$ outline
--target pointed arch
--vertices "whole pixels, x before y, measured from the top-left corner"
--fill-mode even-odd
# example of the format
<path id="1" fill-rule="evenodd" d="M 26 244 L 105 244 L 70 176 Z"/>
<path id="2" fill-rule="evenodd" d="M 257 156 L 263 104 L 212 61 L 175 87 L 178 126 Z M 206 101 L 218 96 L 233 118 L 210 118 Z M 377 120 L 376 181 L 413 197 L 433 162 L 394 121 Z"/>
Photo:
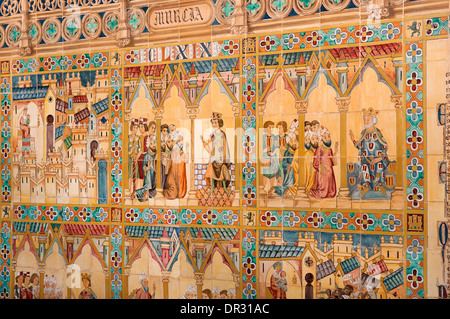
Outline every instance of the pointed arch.
<path id="1" fill-rule="evenodd" d="M 143 87 L 145 91 L 145 97 L 150 100 L 153 107 L 156 107 L 157 105 L 156 101 L 145 79 L 144 75 L 141 72 L 135 88 L 127 106 L 126 105 L 127 110 L 131 109 L 131 106 L 139 96 L 139 91 L 140 87 Z"/>
<path id="2" fill-rule="evenodd" d="M 209 88 L 213 81 L 217 81 L 220 87 L 220 92 L 226 94 L 230 100 L 231 103 L 238 103 L 238 99 L 235 96 L 232 90 L 227 85 L 217 69 L 217 64 L 215 63 L 214 62 L 212 70 L 207 80 L 202 87 L 195 101 L 194 100 L 194 105 L 198 105 L 203 98 L 204 97 L 208 94 Z"/>
<path id="3" fill-rule="evenodd" d="M 25 250 L 25 243 L 28 242 L 30 247 L 30 252 L 35 256 L 37 263 L 41 262 L 39 258 L 39 255 L 37 250 L 33 243 L 29 229 L 29 225 L 27 225 L 27 230 L 18 247 L 13 258 L 13 261 L 17 261 L 18 258 L 21 252 Z"/>
<path id="4" fill-rule="evenodd" d="M 336 93 L 336 97 L 342 97 L 343 95 L 340 89 L 338 84 L 328 68 L 324 65 L 322 60 L 320 60 L 318 68 L 315 70 L 313 75 L 306 88 L 303 96 L 300 100 L 306 100 L 314 89 L 318 87 L 319 83 L 320 75 L 324 74 L 326 79 L 327 85 L 328 85 L 334 89 Z"/>
<path id="5" fill-rule="evenodd" d="M 161 98 L 161 104 L 159 105 L 163 105 L 166 99 L 170 97 L 170 91 L 173 86 L 177 87 L 178 89 L 178 96 L 182 98 L 186 103 L 186 105 L 190 105 L 189 97 L 187 92 L 186 91 L 183 87 L 182 83 L 183 79 L 180 78 L 177 71 L 178 68 L 181 64 L 177 65 L 174 71 L 171 76 L 171 78 Z M 165 69 L 171 69 L 167 67 L 166 67 Z"/>
<path id="6" fill-rule="evenodd" d="M 373 69 L 377 75 L 378 79 L 378 82 L 384 83 L 390 90 L 393 95 L 402 95 L 401 91 L 398 89 L 394 83 L 384 71 L 380 66 L 376 60 L 371 53 L 367 53 L 367 54 L 360 67 L 349 84 L 347 90 L 344 94 L 344 96 L 349 96 L 355 87 L 359 85 L 362 81 L 364 74 L 367 70 L 369 68 Z"/>
<path id="7" fill-rule="evenodd" d="M 132 266 L 133 263 L 137 260 L 141 258 L 142 251 L 144 247 L 148 248 L 151 254 L 153 259 L 157 262 L 163 272 L 164 268 L 164 267 L 162 262 L 154 246 L 151 242 L 148 237 L 145 237 L 139 244 L 133 254 L 130 258 L 127 265 Z"/>
<path id="8" fill-rule="evenodd" d="M 192 267 L 195 273 L 200 271 L 197 267 L 196 263 L 187 246 L 185 237 L 184 232 L 181 232 L 180 235 L 180 250 L 182 249 L 185 253 L 187 257 L 187 260 Z M 190 236 L 189 231 L 188 231 L 186 235 L 186 236 Z"/>
<path id="9" fill-rule="evenodd" d="M 108 266 L 103 259 L 100 254 L 92 240 L 91 236 L 90 236 L 88 231 L 87 231 L 85 236 L 84 236 L 82 241 L 74 254 L 72 258 L 72 260 L 70 260 L 70 264 L 73 264 L 78 257 L 80 256 L 85 245 L 89 245 L 91 249 L 92 255 L 98 259 L 103 268 L 107 268 Z"/>
<path id="10" fill-rule="evenodd" d="M 229 267 L 233 274 L 237 274 L 240 272 L 239 271 L 235 266 L 233 262 L 228 255 L 224 249 L 221 243 L 219 242 L 217 237 L 213 240 L 212 246 L 207 255 L 205 258 L 200 270 L 203 274 L 205 272 L 207 267 L 211 264 L 213 259 L 213 255 L 217 252 L 222 256 L 223 262 L 223 263 Z"/>
<path id="11" fill-rule="evenodd" d="M 279 64 L 275 70 L 273 75 L 269 81 L 266 87 L 266 88 L 261 95 L 260 100 L 261 102 L 265 102 L 270 94 L 271 93 L 276 90 L 276 82 L 279 77 L 281 77 L 285 84 L 285 89 L 292 93 L 296 100 L 300 100 L 300 97 L 294 85 L 287 74 L 283 66 L 282 66 L 280 62 Z"/>
<path id="12" fill-rule="evenodd" d="M 58 236 L 54 236 L 54 237 L 49 246 L 49 248 L 46 252 L 43 258 L 43 261 L 41 262 L 45 262 L 49 256 L 53 253 L 53 247 L 56 242 L 58 248 L 59 254 L 63 256 L 65 264 L 68 265 L 69 262 L 65 253 L 64 252 L 63 245 L 60 240 Z"/>

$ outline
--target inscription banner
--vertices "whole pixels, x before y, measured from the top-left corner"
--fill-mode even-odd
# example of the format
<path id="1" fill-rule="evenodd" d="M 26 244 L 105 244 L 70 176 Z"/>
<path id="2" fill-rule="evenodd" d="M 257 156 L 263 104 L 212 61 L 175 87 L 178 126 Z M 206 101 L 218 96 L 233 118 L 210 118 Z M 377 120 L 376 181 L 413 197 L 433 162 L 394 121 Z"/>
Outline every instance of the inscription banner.
<path id="1" fill-rule="evenodd" d="M 191 2 L 191 3 L 178 6 L 179 7 L 161 6 L 148 9 L 148 24 L 150 29 L 154 31 L 159 31 L 167 29 L 190 27 L 197 27 L 201 25 L 210 25 L 212 22 L 214 17 L 212 4 L 206 2 Z"/>

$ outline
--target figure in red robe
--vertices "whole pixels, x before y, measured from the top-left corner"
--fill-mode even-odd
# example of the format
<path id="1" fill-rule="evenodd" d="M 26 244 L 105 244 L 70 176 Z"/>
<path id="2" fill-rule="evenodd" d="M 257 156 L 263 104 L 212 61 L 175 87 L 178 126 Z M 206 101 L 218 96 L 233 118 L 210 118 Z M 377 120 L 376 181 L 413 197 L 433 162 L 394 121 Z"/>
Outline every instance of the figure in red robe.
<path id="1" fill-rule="evenodd" d="M 336 160 L 334 156 L 337 152 L 338 148 L 338 142 L 335 143 L 335 153 L 331 148 L 331 141 L 330 132 L 324 127 L 322 127 L 320 133 L 321 139 L 320 146 L 316 149 L 315 156 L 313 163 L 313 168 L 317 171 L 316 178 L 315 188 L 311 189 L 310 196 L 317 199 L 332 198 L 336 196 L 336 182 L 333 167 L 336 163 Z"/>

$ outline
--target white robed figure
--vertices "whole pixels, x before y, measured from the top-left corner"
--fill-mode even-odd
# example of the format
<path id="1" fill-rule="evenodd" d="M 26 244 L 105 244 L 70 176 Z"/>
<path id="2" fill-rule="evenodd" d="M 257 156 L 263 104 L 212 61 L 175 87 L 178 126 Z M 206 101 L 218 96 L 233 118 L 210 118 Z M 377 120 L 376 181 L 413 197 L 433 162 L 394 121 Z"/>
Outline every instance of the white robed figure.
<path id="1" fill-rule="evenodd" d="M 211 193 L 213 192 L 215 187 L 223 187 L 226 193 L 229 193 L 228 189 L 231 179 L 229 171 L 231 164 L 229 149 L 225 132 L 221 128 L 224 124 L 221 114 L 214 112 L 211 119 L 211 123 L 213 130 L 209 140 L 205 141 L 202 135 L 201 137 L 204 148 L 207 150 L 210 156 L 209 161 L 205 175 L 207 185 L 211 187 Z"/>

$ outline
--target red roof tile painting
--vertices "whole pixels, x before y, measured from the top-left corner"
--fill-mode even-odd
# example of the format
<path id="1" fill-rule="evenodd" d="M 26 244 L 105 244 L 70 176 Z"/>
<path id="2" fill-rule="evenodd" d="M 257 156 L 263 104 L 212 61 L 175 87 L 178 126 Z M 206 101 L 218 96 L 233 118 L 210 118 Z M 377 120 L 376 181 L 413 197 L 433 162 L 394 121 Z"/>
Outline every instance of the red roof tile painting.
<path id="1" fill-rule="evenodd" d="M 160 75 L 163 71 L 165 67 L 165 65 L 147 65 L 143 67 L 143 75 L 146 76 L 160 76 Z M 141 67 L 126 67 L 125 69 L 125 73 L 127 78 L 136 78 L 140 76 L 141 71 Z"/>
<path id="2" fill-rule="evenodd" d="M 402 45 L 399 43 L 388 43 L 386 44 L 370 45 L 365 47 L 359 46 L 361 47 L 348 47 L 344 48 L 330 49 L 330 53 L 336 58 L 342 59 L 342 52 L 346 59 L 353 59 L 364 58 L 367 54 L 367 48 L 370 48 L 372 50 L 371 53 L 373 56 L 378 56 L 387 55 L 395 53 L 402 53 Z"/>
<path id="3" fill-rule="evenodd" d="M 69 235 L 85 235 L 88 228 L 89 230 L 89 234 L 95 236 L 102 236 L 107 235 L 109 234 L 108 227 L 107 225 L 91 225 L 71 224 L 65 224 L 64 227 L 64 231 Z"/>
<path id="4" fill-rule="evenodd" d="M 74 96 L 73 98 L 73 102 L 76 103 L 87 103 L 88 101 L 87 96 L 85 95 L 77 95 L 79 96 Z"/>

